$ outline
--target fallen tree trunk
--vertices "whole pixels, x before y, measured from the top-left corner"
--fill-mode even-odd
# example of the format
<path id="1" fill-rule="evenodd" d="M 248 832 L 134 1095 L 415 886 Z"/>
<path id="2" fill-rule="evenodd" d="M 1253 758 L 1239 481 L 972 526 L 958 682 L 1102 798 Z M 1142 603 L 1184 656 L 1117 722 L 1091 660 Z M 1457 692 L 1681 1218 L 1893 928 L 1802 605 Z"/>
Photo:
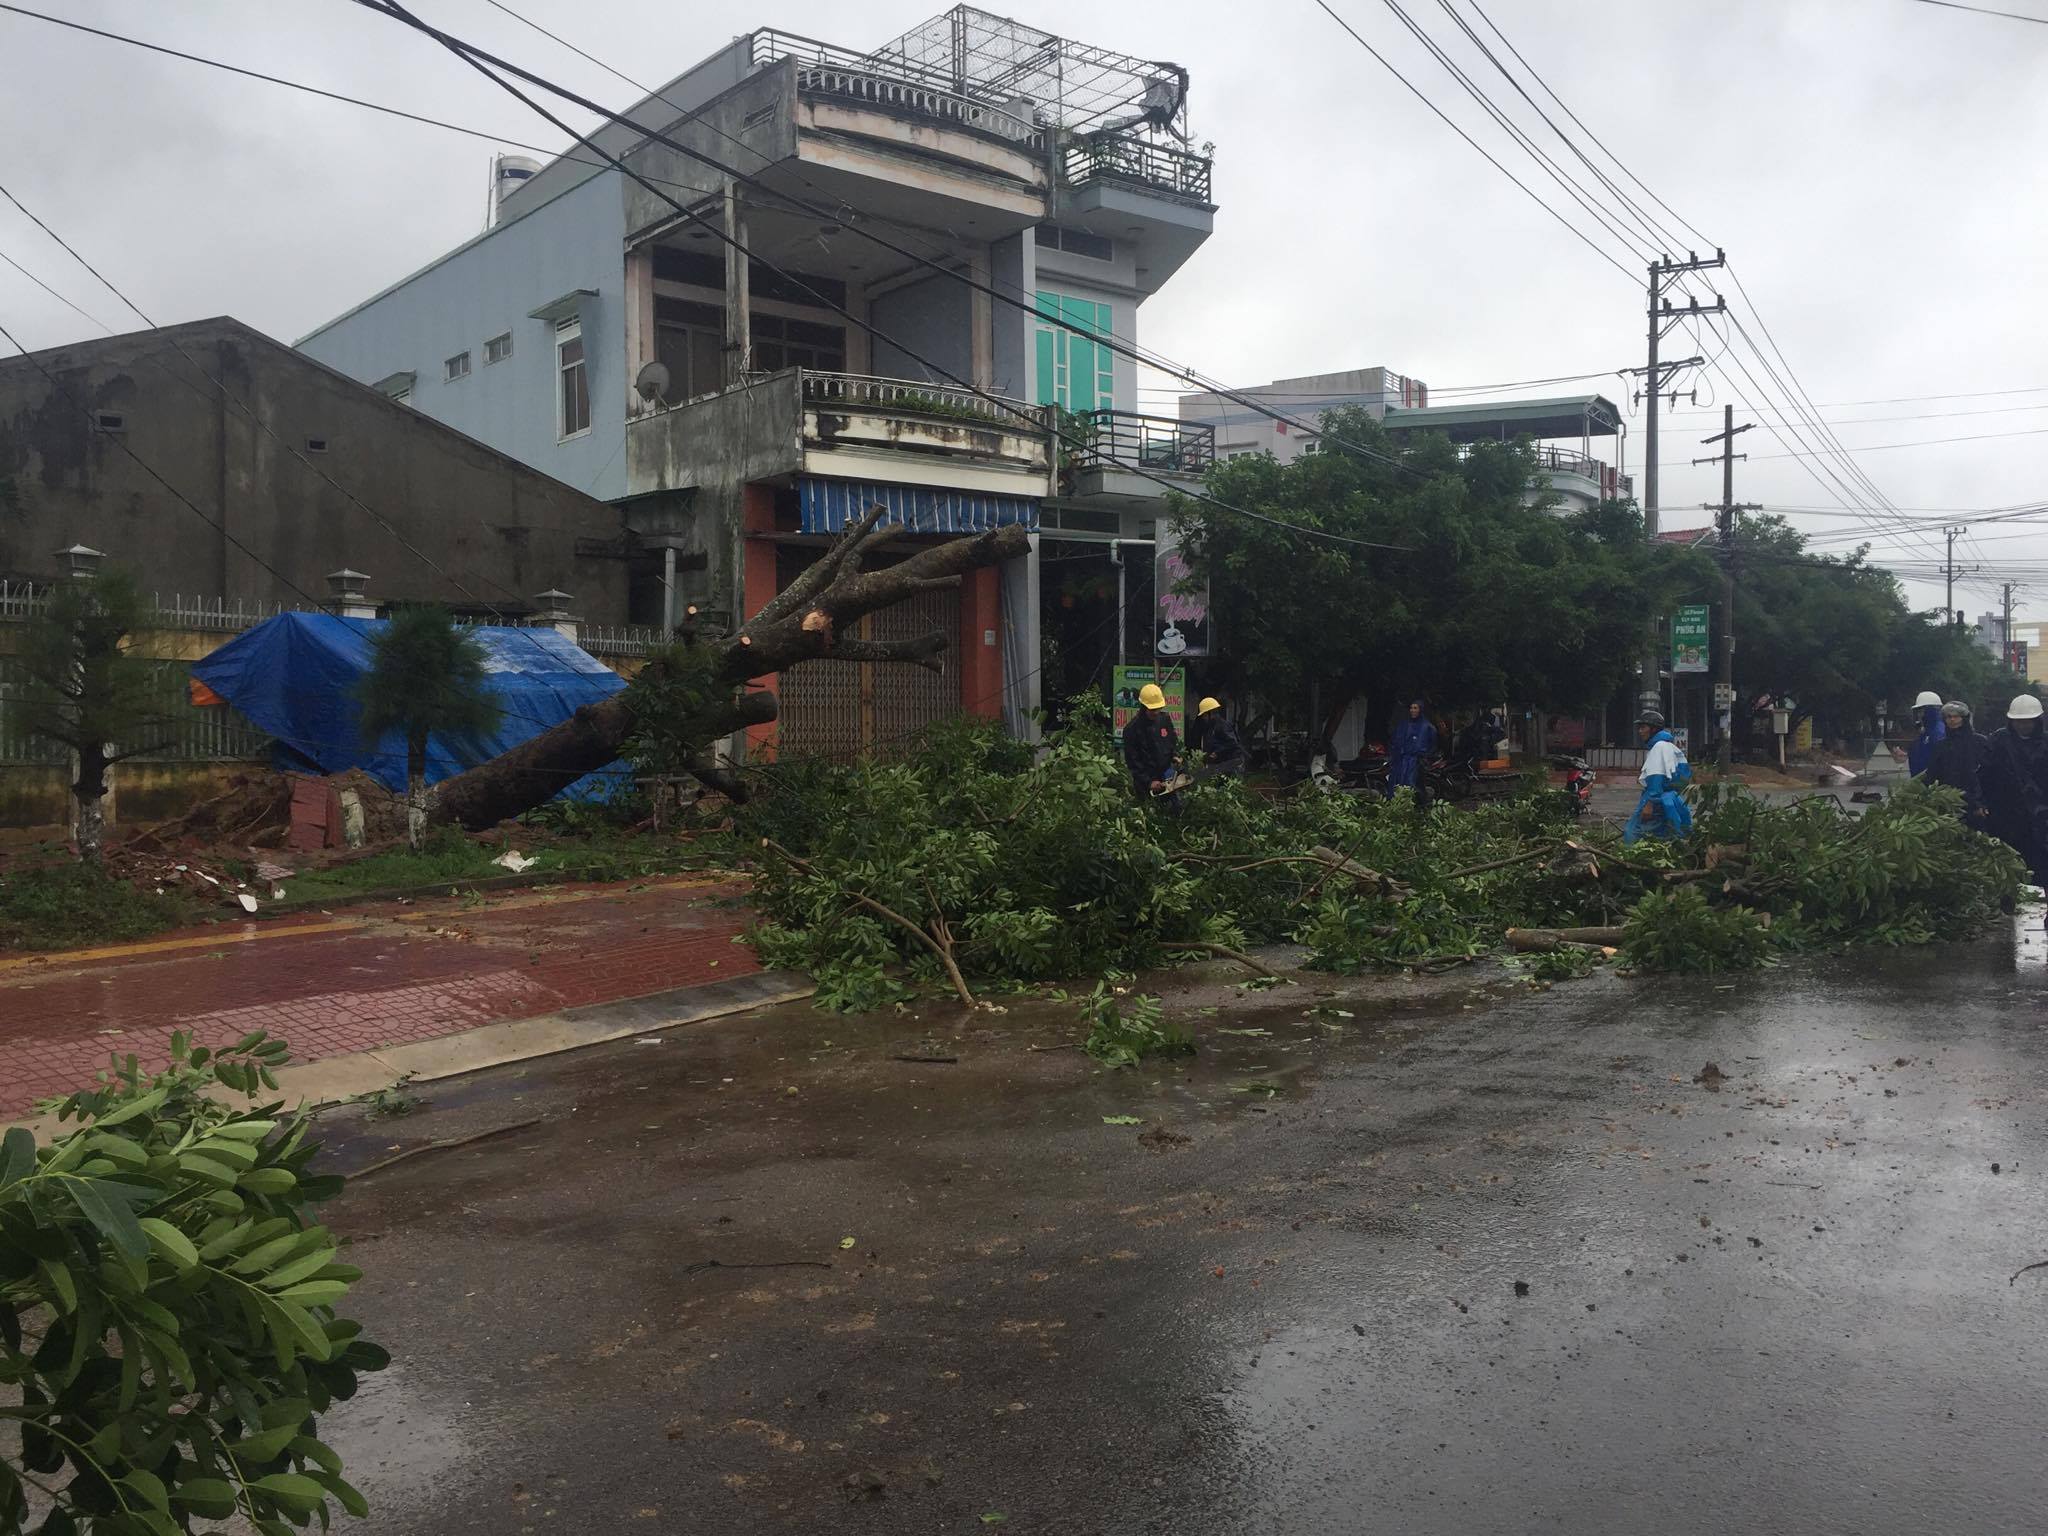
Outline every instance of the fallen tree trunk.
<path id="1" fill-rule="evenodd" d="M 776 719 L 776 698 L 766 691 L 742 692 L 747 681 L 814 660 L 895 661 L 940 668 L 948 637 L 938 632 L 906 641 L 881 643 L 840 635 L 849 624 L 925 591 L 955 584 L 964 573 L 1023 555 L 1029 548 L 1028 530 L 1013 525 L 922 549 L 896 565 L 863 572 L 862 561 L 896 534 L 878 527 L 886 509 L 876 505 L 825 554 L 731 638 L 709 643 L 716 653 L 709 675 L 729 695 L 690 724 L 690 736 L 706 746 L 742 729 Z M 439 784 L 431 819 L 477 831 L 540 805 L 581 776 L 616 760 L 636 730 L 636 690 L 630 686 L 496 757 Z M 686 767 L 728 795 L 736 786 L 729 776 L 698 772 L 711 764 L 701 752 Z"/>
<path id="2" fill-rule="evenodd" d="M 1505 936 L 1510 948 L 1520 952 L 1546 952 L 1559 949 L 1578 948 L 1611 952 L 1622 943 L 1624 929 L 1620 926 L 1600 926 L 1557 929 L 1531 928 L 1508 928 Z"/>

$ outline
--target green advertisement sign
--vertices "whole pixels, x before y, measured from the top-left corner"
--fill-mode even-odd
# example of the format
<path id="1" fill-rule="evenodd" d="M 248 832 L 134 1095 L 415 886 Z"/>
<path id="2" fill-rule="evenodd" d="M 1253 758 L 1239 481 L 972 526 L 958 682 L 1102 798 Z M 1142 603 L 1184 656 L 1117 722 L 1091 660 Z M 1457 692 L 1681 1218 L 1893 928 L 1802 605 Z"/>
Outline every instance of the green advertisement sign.
<path id="1" fill-rule="evenodd" d="M 1711 667 L 1710 630 L 1710 607 L 1702 604 L 1681 606 L 1676 610 L 1672 624 L 1672 673 L 1706 673 Z"/>
<path id="2" fill-rule="evenodd" d="M 1160 666 L 1118 666 L 1113 669 L 1112 701 L 1113 729 L 1118 739 L 1131 718 L 1139 710 L 1138 695 L 1143 685 L 1157 682 L 1166 696 L 1167 708 L 1178 732 L 1185 732 L 1186 702 L 1186 674 L 1183 668 Z"/>

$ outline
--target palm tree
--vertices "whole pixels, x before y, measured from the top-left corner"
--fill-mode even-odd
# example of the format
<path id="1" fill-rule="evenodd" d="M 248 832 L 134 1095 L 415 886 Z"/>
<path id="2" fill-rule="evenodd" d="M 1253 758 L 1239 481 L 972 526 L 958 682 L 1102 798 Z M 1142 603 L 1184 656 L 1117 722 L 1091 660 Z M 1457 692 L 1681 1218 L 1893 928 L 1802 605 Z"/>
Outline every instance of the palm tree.
<path id="1" fill-rule="evenodd" d="M 372 663 L 356 688 L 361 732 L 372 743 L 393 730 L 404 736 L 407 756 L 407 841 L 417 850 L 429 807 L 425 781 L 427 748 L 432 734 L 480 734 L 493 728 L 503 713 L 489 687 L 483 648 L 440 607 L 425 606 L 400 609 L 370 639 Z"/>

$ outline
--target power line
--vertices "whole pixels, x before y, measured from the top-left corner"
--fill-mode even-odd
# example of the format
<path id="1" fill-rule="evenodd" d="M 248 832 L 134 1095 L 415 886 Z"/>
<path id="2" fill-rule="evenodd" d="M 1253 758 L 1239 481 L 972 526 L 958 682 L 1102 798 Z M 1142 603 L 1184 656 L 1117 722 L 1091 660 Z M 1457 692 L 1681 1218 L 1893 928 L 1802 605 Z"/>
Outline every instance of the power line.
<path id="1" fill-rule="evenodd" d="M 1652 251 L 1639 247 L 1632 235 L 1602 211 L 1581 186 L 1566 175 L 1558 165 L 1458 66 L 1428 32 L 1412 19 L 1398 0 L 1382 0 L 1383 4 L 1499 126 L 1606 231 L 1617 239 L 1640 261 L 1647 259 Z"/>
<path id="2" fill-rule="evenodd" d="M 3 251 L 0 251 L 0 262 L 4 262 L 45 292 L 109 335 L 113 334 L 112 328 L 82 308 Z"/>
<path id="3" fill-rule="evenodd" d="M 0 194 L 78 262 L 218 391 L 223 401 L 232 401 L 248 419 L 294 458 L 376 522 L 391 537 L 457 591 L 491 611 L 496 617 L 504 617 L 495 606 L 479 597 L 416 546 L 388 520 L 313 463 L 295 446 L 283 438 L 251 407 L 180 346 L 174 338 L 50 226 L 30 210 L 5 186 L 0 184 Z M 509 592 L 501 583 L 491 582 L 502 590 Z"/>
<path id="4" fill-rule="evenodd" d="M 432 27 L 392 0 L 353 0 L 361 6 L 405 24 L 433 39 L 595 154 L 669 204 L 679 215 L 697 224 L 732 249 L 759 262 L 761 266 L 872 337 L 891 346 L 933 374 L 969 392 L 996 409 L 1043 426 L 1045 419 L 1037 411 L 997 396 L 950 372 L 912 347 L 814 289 L 799 276 L 753 254 L 742 240 L 666 193 L 496 72 L 493 65 L 625 126 L 646 132 L 630 121 L 553 82 Z M 1050 430 L 1058 439 L 1165 489 L 1241 516 L 1312 538 L 1361 547 L 1390 550 L 1406 549 L 1319 530 L 1232 505 L 1206 492 L 1179 485 L 1064 432 L 1055 423 Z M 715 166 L 716 162 L 655 132 L 647 136 Z M 1421 477 L 1423 473 L 1380 453 L 1371 455 Z M 754 180 L 727 167 L 718 167 L 737 182 Z"/>
<path id="5" fill-rule="evenodd" d="M 1917 2 L 1949 9 L 2036 24 L 2048 25 L 2048 17 L 2000 10 L 1963 3 L 1959 0 L 1917 0 Z"/>
<path id="6" fill-rule="evenodd" d="M 1509 50 L 1530 76 L 1602 153 L 1654 202 L 1704 245 L 1713 246 L 1717 245 L 1682 217 L 1620 161 L 1555 92 L 1479 5 L 1477 0 L 1466 0 L 1471 7 Z M 1682 242 L 1672 241 L 1674 248 Z"/>
<path id="7" fill-rule="evenodd" d="M 419 123 L 596 169 L 626 169 L 611 158 L 593 160 L 395 108 L 37 12 L 0 0 L 0 10 L 47 22 L 106 39 Z M 1036 317 L 1040 322 L 1085 338 L 1145 366 L 1183 378 L 1210 392 L 1241 400 L 1235 392 L 1156 352 L 1148 353 L 1123 339 L 1087 330 L 1062 317 L 1038 312 L 1033 295 L 1031 303 L 881 237 L 861 223 L 847 220 L 848 230 L 897 254 Z M 710 166 L 775 200 L 778 204 L 835 221 L 850 213 L 860 214 L 863 221 L 877 218 L 840 200 L 834 209 L 821 208 L 773 187 L 598 104 L 477 49 L 479 56 L 558 94 L 581 107 Z M 1417 473 L 1397 459 L 1359 443 L 1322 433 L 1316 426 L 1254 404 L 1250 407 L 1273 420 L 1284 421 L 1306 434 L 1410 473 Z M 652 192 L 663 184 L 701 193 L 701 186 L 625 171 Z M 563 123 L 560 129 L 581 145 L 590 142 Z M 354 0 L 366 8 L 388 15 L 369 0 Z M 697 120 L 707 103 L 675 126 Z M 707 122 L 706 126 L 731 141 L 733 136 Z M 877 221 L 893 225 L 895 221 L 881 218 Z M 760 155 L 765 165 L 775 163 Z"/>
<path id="8" fill-rule="evenodd" d="M 1434 114 L 1541 208 L 1633 284 L 1634 274 L 1575 225 L 1570 218 L 1548 203 L 1509 170 L 1420 90 L 1324 0 L 1313 1 L 1319 7 Z"/>

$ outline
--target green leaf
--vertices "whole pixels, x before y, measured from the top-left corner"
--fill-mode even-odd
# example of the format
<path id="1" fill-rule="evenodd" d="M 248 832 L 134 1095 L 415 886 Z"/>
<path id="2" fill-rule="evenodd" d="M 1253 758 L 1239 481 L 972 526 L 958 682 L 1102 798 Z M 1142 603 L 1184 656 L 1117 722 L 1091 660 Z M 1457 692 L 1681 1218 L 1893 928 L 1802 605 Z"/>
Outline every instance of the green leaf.
<path id="1" fill-rule="evenodd" d="M 262 1279 L 261 1283 L 272 1288 L 285 1287 L 312 1276 L 329 1267 L 337 1250 L 331 1246 L 321 1246 L 312 1252 L 293 1259 L 283 1264 Z"/>
<path id="2" fill-rule="evenodd" d="M 200 1261 L 198 1251 L 187 1236 L 177 1228 L 161 1218 L 145 1217 L 139 1223 L 152 1248 L 179 1272 L 187 1272 L 197 1267 Z"/>
<path id="3" fill-rule="evenodd" d="M 246 1142 L 260 1142 L 276 1127 L 277 1121 L 268 1119 L 249 1119 L 226 1122 L 213 1128 L 211 1136 Z"/>
<path id="4" fill-rule="evenodd" d="M 150 1160 L 147 1150 L 139 1143 L 130 1138 L 96 1130 L 86 1135 L 87 1144 L 92 1150 L 129 1171 L 136 1171 L 146 1168 Z"/>
<path id="5" fill-rule="evenodd" d="M 296 1185 L 296 1177 L 290 1170 L 274 1166 L 249 1169 L 243 1173 L 237 1182 L 244 1188 L 260 1194 L 277 1195 L 289 1193 Z"/>
<path id="6" fill-rule="evenodd" d="M 126 1199 L 137 1187 L 72 1176 L 67 1178 L 66 1185 L 83 1214 L 120 1255 L 138 1263 L 146 1261 L 149 1251 L 149 1243 Z M 143 1194 L 153 1200 L 158 1197 L 158 1191 L 144 1190 Z"/>
<path id="7" fill-rule="evenodd" d="M 238 1274 L 249 1275 L 256 1274 L 285 1259 L 301 1247 L 308 1235 L 304 1232 L 293 1230 L 262 1243 L 237 1260 L 231 1268 Z M 316 1234 L 313 1239 L 317 1243 L 321 1234 Z"/>
<path id="8" fill-rule="evenodd" d="M 328 1470 L 308 1474 L 334 1496 L 348 1514 L 358 1518 L 367 1517 L 368 1505 L 362 1494 L 340 1476 L 338 1471 Z"/>
<path id="9" fill-rule="evenodd" d="M 349 1286 L 347 1282 L 332 1280 L 316 1280 L 302 1283 L 276 1293 L 280 1300 L 289 1301 L 307 1307 L 332 1305 L 347 1293 Z"/>
<path id="10" fill-rule="evenodd" d="M 338 1474 L 342 1469 L 343 1461 L 339 1454 L 319 1440 L 311 1436 L 301 1435 L 292 1440 L 289 1448 L 301 1457 L 327 1471 Z"/>
<path id="11" fill-rule="evenodd" d="M 216 1158 L 206 1156 L 192 1150 L 178 1154 L 177 1164 L 184 1173 L 226 1190 L 233 1186 L 241 1170 Z"/>
<path id="12" fill-rule="evenodd" d="M 224 1447 L 239 1460 L 258 1464 L 271 1461 L 281 1454 L 298 1434 L 297 1421 L 257 1431 Z"/>
<path id="13" fill-rule="evenodd" d="M 33 1133 L 22 1126 L 9 1128 L 0 1140 L 0 1190 L 33 1172 L 36 1164 L 36 1145 Z"/>
<path id="14" fill-rule="evenodd" d="M 1114 1126 L 1128 1126 L 1139 1125 L 1143 1123 L 1142 1117 L 1129 1115 L 1102 1116 L 1102 1124 Z"/>
<path id="15" fill-rule="evenodd" d="M 150 1113 L 162 1105 L 169 1095 L 169 1087 L 161 1087 L 124 1104 L 110 1113 L 99 1117 L 93 1123 L 97 1128 L 104 1129 Z"/>
<path id="16" fill-rule="evenodd" d="M 305 1475 L 292 1473 L 274 1473 L 255 1480 L 249 1485 L 254 1489 L 268 1494 L 289 1508 L 309 1513 L 323 1501 L 326 1491 L 320 1483 Z"/>
<path id="17" fill-rule="evenodd" d="M 156 1475 L 146 1470 L 138 1468 L 129 1472 L 120 1480 L 123 1485 L 137 1493 L 143 1500 L 153 1508 L 167 1511 L 169 1507 L 168 1495 L 164 1484 Z"/>
<path id="18" fill-rule="evenodd" d="M 60 1314 L 69 1314 L 77 1309 L 77 1290 L 75 1281 L 68 1266 L 59 1261 L 42 1260 L 36 1264 L 54 1294 L 56 1309 Z"/>
<path id="19" fill-rule="evenodd" d="M 180 1482 L 171 1490 L 170 1497 L 175 1502 L 194 1506 L 202 1515 L 211 1518 L 224 1518 L 233 1512 L 236 1501 L 236 1491 L 230 1483 L 222 1479 L 207 1477 L 198 1477 Z"/>

